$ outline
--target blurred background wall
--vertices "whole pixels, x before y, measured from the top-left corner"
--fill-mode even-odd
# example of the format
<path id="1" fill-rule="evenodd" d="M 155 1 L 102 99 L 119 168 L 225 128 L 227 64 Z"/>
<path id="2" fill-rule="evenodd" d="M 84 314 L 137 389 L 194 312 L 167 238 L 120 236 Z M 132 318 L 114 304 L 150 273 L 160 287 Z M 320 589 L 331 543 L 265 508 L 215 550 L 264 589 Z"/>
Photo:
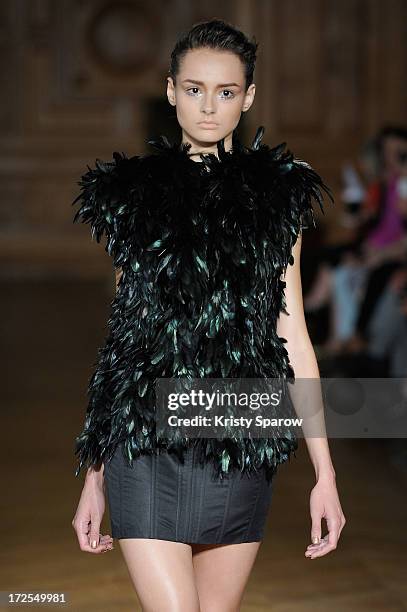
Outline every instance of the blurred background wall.
<path id="1" fill-rule="evenodd" d="M 406 126 L 407 92 L 407 0 L 130 0 L 0 0 L 0 280 L 1 447 L 2 484 L 0 533 L 3 545 L 0 589 L 67 591 L 74 610 L 90 612 L 137 609 L 127 571 L 118 549 L 99 562 L 81 553 L 71 523 L 78 502 L 82 479 L 75 479 L 74 439 L 82 429 L 86 405 L 86 386 L 106 334 L 106 320 L 115 289 L 112 260 L 90 237 L 89 226 L 72 223 L 79 178 L 96 159 L 111 160 L 113 151 L 126 152 L 129 156 L 150 151 L 145 141 L 164 132 L 171 140 L 181 137 L 174 113 L 166 98 L 166 78 L 171 51 L 179 34 L 201 20 L 224 17 L 260 42 L 256 76 L 256 100 L 241 124 L 242 140 L 249 146 L 259 125 L 266 126 L 264 142 L 273 146 L 285 141 L 298 158 L 308 161 L 334 191 L 335 207 L 327 199 L 325 216 L 316 210 L 318 228 L 303 232 L 303 283 L 307 323 L 323 376 L 407 376 L 407 244 L 407 138 L 405 129 L 388 130 L 380 142 L 384 155 L 380 166 L 370 142 L 385 125 Z M 405 523 L 407 456 L 405 422 L 406 390 L 401 403 L 381 393 L 382 422 L 394 431 L 400 421 L 399 438 L 355 438 L 329 440 L 347 525 L 337 551 L 317 564 L 308 564 L 304 556 L 310 533 L 309 494 L 315 477 L 302 439 L 297 461 L 283 469 L 278 479 L 266 538 L 247 592 L 244 611 L 373 610 L 401 612 L 406 609 L 405 553 L 407 542 Z M 367 232 L 373 246 L 367 258 L 358 251 L 357 220 L 367 207 L 377 224 Z M 399 218 L 389 234 L 385 215 L 395 217 L 399 205 Z M 354 408 L 353 385 L 342 406 Z M 106 512 L 103 533 L 111 533 Z M 372 268 L 372 257 L 383 256 Z"/>
<path id="2" fill-rule="evenodd" d="M 114 149 L 136 155 L 148 149 L 145 140 L 162 132 L 176 139 L 179 135 L 173 111 L 166 98 L 166 76 L 170 53 L 178 34 L 196 21 L 213 17 L 228 19 L 249 34 L 254 34 L 260 44 L 255 80 L 257 86 L 256 99 L 241 128 L 248 145 L 260 123 L 266 127 L 264 142 L 275 145 L 285 140 L 296 156 L 311 162 L 337 195 L 341 186 L 339 169 L 345 160 L 357 157 L 361 144 L 385 122 L 399 123 L 405 116 L 407 59 L 407 3 L 403 0 L 274 0 L 189 0 L 112 1 L 92 0 L 4 0 L 0 3 L 2 87 L 0 102 L 1 146 L 0 274 L 9 277 L 105 274 L 110 263 L 90 241 L 87 227 L 72 226 L 73 209 L 69 206 L 77 191 L 76 180 L 94 158 L 110 159 Z M 342 238 L 344 230 L 335 220 L 340 209 L 328 206 L 325 234 L 328 243 Z"/>

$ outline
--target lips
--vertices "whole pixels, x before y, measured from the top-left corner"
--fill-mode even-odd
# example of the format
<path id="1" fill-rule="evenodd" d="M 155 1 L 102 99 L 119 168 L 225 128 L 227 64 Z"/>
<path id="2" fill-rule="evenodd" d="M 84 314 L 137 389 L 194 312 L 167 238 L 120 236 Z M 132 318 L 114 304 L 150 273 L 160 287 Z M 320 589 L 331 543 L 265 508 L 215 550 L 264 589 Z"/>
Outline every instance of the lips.
<path id="1" fill-rule="evenodd" d="M 218 124 L 206 122 L 203 122 L 199 123 L 200 126 L 208 128 L 213 128 L 218 127 Z"/>

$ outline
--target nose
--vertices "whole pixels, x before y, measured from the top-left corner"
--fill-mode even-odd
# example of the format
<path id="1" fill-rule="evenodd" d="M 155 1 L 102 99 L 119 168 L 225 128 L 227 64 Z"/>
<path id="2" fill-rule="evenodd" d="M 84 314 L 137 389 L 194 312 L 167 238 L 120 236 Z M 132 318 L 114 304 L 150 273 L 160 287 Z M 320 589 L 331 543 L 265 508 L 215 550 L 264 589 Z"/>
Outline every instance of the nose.
<path id="1" fill-rule="evenodd" d="M 211 95 L 207 94 L 204 98 L 203 100 L 202 107 L 202 112 L 206 114 L 213 114 L 216 110 L 215 104 Z"/>

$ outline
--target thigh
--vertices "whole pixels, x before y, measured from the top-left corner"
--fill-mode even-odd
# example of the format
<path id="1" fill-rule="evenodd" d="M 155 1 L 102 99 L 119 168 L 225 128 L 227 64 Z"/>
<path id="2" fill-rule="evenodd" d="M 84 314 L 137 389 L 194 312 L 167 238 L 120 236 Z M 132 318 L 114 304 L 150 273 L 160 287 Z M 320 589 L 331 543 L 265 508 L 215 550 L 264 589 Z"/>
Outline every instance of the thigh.
<path id="1" fill-rule="evenodd" d="M 151 539 L 125 538 L 118 541 L 132 581 L 142 606 L 143 612 L 155 612 L 159 610 L 166 610 L 166 612 L 183 612 L 187 610 L 193 612 L 200 612 L 198 594 L 195 584 L 195 578 L 190 545 L 170 541 Z"/>
<path id="2" fill-rule="evenodd" d="M 195 574 L 195 580 L 200 600 L 201 612 L 236 612 L 240 609 L 240 605 L 248 579 L 262 541 L 228 545 L 202 545 L 196 544 L 192 545 L 193 563 Z"/>

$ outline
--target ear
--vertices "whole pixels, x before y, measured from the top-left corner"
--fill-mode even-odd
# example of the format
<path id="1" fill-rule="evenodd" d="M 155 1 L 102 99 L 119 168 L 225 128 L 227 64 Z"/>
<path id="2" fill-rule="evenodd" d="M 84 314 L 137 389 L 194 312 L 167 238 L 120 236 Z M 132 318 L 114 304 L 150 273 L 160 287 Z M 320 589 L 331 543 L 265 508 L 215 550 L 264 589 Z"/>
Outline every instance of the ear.
<path id="1" fill-rule="evenodd" d="M 242 112 L 247 112 L 253 103 L 255 95 L 256 89 L 256 87 L 254 83 L 252 83 L 247 90 L 244 101 L 242 109 Z"/>
<path id="2" fill-rule="evenodd" d="M 177 105 L 176 104 L 175 86 L 172 77 L 167 77 L 167 96 L 169 103 L 173 106 Z"/>

